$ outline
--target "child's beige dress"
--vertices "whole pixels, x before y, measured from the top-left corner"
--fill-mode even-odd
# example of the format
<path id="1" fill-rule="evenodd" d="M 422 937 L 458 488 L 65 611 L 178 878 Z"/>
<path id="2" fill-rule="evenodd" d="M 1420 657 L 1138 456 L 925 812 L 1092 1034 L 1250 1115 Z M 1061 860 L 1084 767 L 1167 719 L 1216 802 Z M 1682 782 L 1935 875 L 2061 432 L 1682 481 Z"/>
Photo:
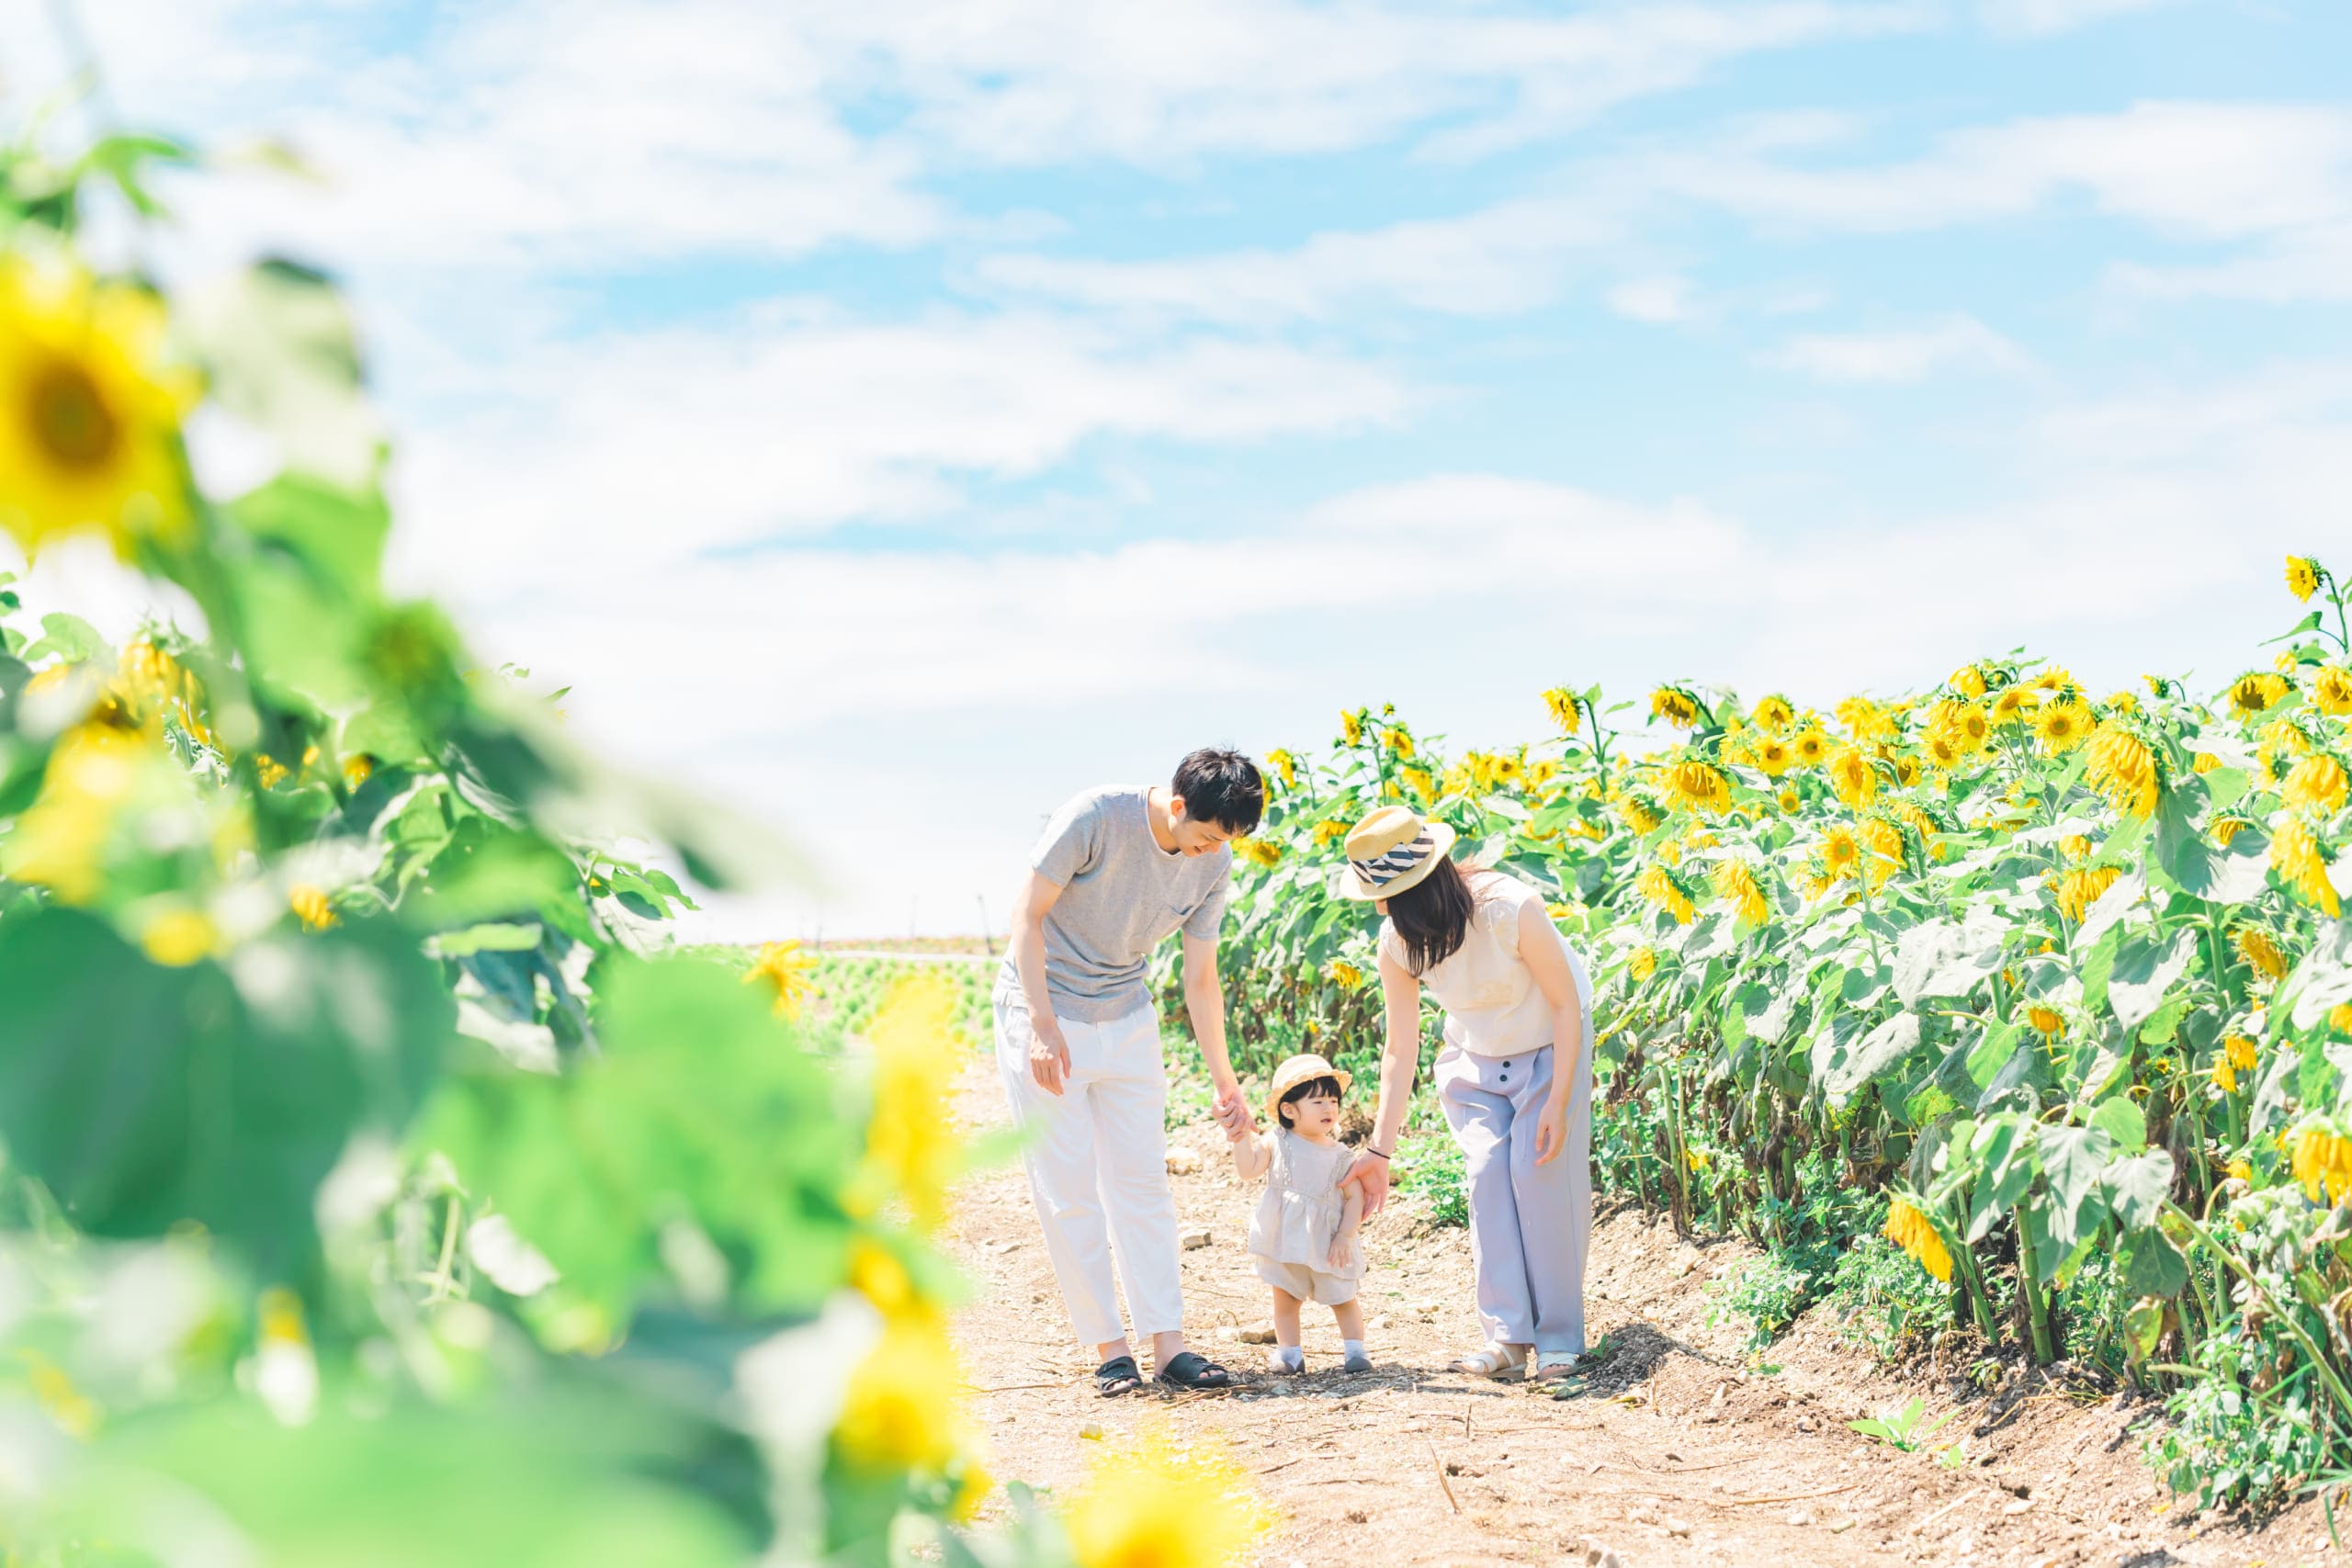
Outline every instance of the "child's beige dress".
<path id="1" fill-rule="evenodd" d="M 1283 1127 L 1271 1134 L 1272 1152 L 1267 1189 L 1250 1224 L 1248 1244 L 1261 1279 L 1298 1299 L 1332 1306 L 1354 1300 L 1365 1268 L 1360 1236 L 1352 1247 L 1349 1269 L 1335 1272 L 1329 1269 L 1329 1251 L 1341 1222 L 1343 1196 L 1339 1183 L 1353 1159 L 1354 1151 L 1342 1144 L 1319 1145 Z"/>

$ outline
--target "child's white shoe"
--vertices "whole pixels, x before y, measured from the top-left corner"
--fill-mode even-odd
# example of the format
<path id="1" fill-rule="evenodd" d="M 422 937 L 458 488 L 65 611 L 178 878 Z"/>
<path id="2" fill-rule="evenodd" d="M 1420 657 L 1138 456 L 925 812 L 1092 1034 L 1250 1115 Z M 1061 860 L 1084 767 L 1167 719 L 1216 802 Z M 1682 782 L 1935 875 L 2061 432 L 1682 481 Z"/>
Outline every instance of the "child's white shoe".
<path id="1" fill-rule="evenodd" d="M 1268 1352 L 1267 1369 L 1270 1372 L 1279 1374 L 1299 1374 L 1304 1372 L 1304 1347 L 1276 1347 Z"/>

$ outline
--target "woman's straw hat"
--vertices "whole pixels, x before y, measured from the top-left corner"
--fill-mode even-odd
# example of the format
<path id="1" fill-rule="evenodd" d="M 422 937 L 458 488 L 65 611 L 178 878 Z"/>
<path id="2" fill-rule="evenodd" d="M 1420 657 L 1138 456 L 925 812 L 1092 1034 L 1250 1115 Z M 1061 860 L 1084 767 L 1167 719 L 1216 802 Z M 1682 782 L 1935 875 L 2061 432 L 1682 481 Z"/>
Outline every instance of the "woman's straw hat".
<path id="1" fill-rule="evenodd" d="M 1453 828 L 1442 822 L 1429 822 L 1405 807 L 1392 806 L 1377 809 L 1359 822 L 1347 835 L 1343 848 L 1351 867 L 1338 877 L 1339 896 L 1357 902 L 1389 898 L 1420 883 L 1447 854 L 1456 837 Z"/>
<path id="2" fill-rule="evenodd" d="M 1320 1077 L 1335 1077 L 1343 1094 L 1351 1085 L 1351 1074 L 1335 1067 L 1321 1055 L 1306 1053 L 1293 1055 L 1283 1062 L 1275 1070 L 1265 1102 L 1269 1120 L 1277 1126 L 1283 1125 L 1278 1108 L 1283 1096 L 1300 1085 Z"/>

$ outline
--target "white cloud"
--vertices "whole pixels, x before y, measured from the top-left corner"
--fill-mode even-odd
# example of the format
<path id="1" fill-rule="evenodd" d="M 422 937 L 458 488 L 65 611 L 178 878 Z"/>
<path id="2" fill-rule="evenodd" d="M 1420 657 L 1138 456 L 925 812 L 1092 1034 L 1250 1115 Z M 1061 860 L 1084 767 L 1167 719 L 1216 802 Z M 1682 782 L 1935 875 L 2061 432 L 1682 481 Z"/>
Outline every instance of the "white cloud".
<path id="1" fill-rule="evenodd" d="M 1765 222 L 1830 231 L 1894 231 L 1937 229 L 2020 215 L 2065 197 L 2085 197 L 2100 211 L 2199 240 L 2242 238 L 2340 217 L 2352 206 L 2352 109 L 2260 104 L 2148 102 L 2114 114 L 2040 117 L 1948 132 L 1913 161 L 1832 168 L 1801 166 L 1734 145 L 1656 155 L 1628 172 L 1632 179 Z"/>
<path id="2" fill-rule="evenodd" d="M 2009 371 L 2026 367 L 2027 355 L 2016 344 L 1973 318 L 1962 314 L 1926 327 L 1880 333 L 1802 334 L 1793 337 L 1763 357 L 1763 363 L 1826 381 L 1847 383 L 1913 383 L 1947 369 Z"/>
<path id="3" fill-rule="evenodd" d="M 1172 313 L 1211 321 L 1269 323 L 1294 318 L 1327 319 L 1351 310 L 1394 303 L 1437 312 L 1475 316 L 1521 312 L 1554 299 L 1572 277 L 1575 259 L 1623 238 L 1622 219 L 1599 204 L 1532 197 L 1506 202 L 1462 216 L 1397 223 L 1372 231 L 1326 232 L 1287 250 L 1253 250 L 1136 263 L 1075 261 L 1034 254 L 997 255 L 979 263 L 979 278 L 997 288 L 1095 307 Z"/>
<path id="4" fill-rule="evenodd" d="M 2177 0 L 1981 0 L 1977 9 L 1988 26 L 1998 31 L 2029 35 L 2045 35 L 2072 30 L 2116 17 L 2177 3 Z"/>
<path id="5" fill-rule="evenodd" d="M 2233 299 L 2273 304 L 2352 302 L 2352 202 L 2345 218 L 2286 231 L 2239 254 L 2220 261 L 2199 264 L 2119 263 L 2110 271 L 2116 284 L 2128 292 L 2159 299 Z"/>
<path id="6" fill-rule="evenodd" d="M 477 583 L 539 583 L 567 558 L 609 551 L 658 561 L 859 518 L 903 518 L 953 511 L 971 480 L 1028 477 L 1066 460 L 1091 436 L 1128 434 L 1212 445 L 1360 428 L 1396 421 L 1413 400 L 1403 384 L 1377 365 L 1348 356 L 1207 337 L 1157 346 L 1055 317 L 937 315 L 911 324 L 752 315 L 720 326 L 538 344 L 514 365 L 478 367 L 480 411 L 410 441 L 397 472 L 408 519 L 401 559 L 417 576 L 483 603 Z"/>
<path id="7" fill-rule="evenodd" d="M 1609 307 L 1617 313 L 1631 319 L 1655 324 L 1668 324 L 1688 320 L 1695 313 L 1687 279 L 1670 276 L 1655 276 L 1631 279 L 1610 289 L 1604 298 Z"/>

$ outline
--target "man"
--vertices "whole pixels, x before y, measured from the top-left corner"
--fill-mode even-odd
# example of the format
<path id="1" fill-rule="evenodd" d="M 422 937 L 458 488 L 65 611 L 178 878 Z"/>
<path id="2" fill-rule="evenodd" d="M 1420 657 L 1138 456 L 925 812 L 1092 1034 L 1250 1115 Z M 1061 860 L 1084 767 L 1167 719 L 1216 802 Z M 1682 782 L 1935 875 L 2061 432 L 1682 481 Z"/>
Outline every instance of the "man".
<path id="1" fill-rule="evenodd" d="M 1213 1081 L 1216 1119 L 1232 1131 L 1250 1120 L 1227 1057 L 1216 950 L 1233 857 L 1227 842 L 1256 829 L 1263 806 L 1263 782 L 1251 761 L 1234 750 L 1202 749 L 1183 758 L 1168 786 L 1097 788 L 1076 796 L 1055 814 L 1031 857 L 1031 874 L 1015 903 L 1010 948 L 994 993 L 996 1050 L 1016 1123 L 1027 1135 L 1024 1162 L 1052 1264 L 1078 1338 L 1096 1348 L 1100 1392 L 1125 1394 L 1143 1382 L 1114 1295 L 1114 1252 L 1136 1337 L 1149 1339 L 1159 1381 L 1188 1388 L 1230 1387 L 1229 1372 L 1184 1347 L 1175 1209 L 1165 1164 L 1166 1079 L 1147 967 L 1153 948 L 1181 927 L 1184 1004 Z"/>

